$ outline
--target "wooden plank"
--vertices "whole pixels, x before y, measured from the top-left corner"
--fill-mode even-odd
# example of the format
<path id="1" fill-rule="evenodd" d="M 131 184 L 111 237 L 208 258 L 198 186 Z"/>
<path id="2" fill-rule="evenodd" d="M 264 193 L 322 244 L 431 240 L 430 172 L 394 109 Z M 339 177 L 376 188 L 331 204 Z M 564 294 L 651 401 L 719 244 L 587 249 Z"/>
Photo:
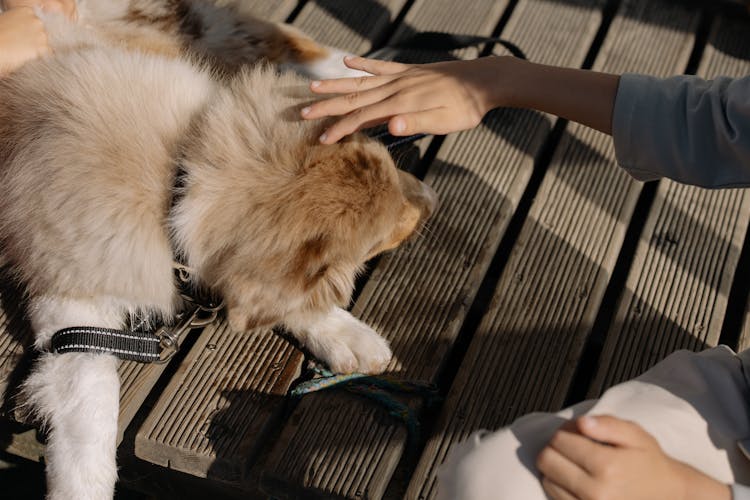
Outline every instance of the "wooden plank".
<path id="1" fill-rule="evenodd" d="M 454 444 L 464 440 L 471 432 L 482 428 L 495 429 L 530 411 L 559 409 L 563 403 L 585 339 L 589 332 L 619 252 L 628 222 L 642 186 L 616 167 L 611 139 L 600 133 L 573 123 L 559 145 L 496 288 L 492 302 L 473 338 L 415 473 L 406 498 L 433 498 L 436 494 L 435 472 Z M 698 15 L 677 4 L 651 0 L 625 0 L 614 20 L 595 64 L 595 69 L 612 72 L 641 71 L 663 75 L 684 71 L 690 54 Z"/>
<path id="2" fill-rule="evenodd" d="M 25 316 L 22 300 L 22 293 L 14 284 L 8 268 L 0 266 L 0 413 L 5 421 L 0 426 L 4 451 L 30 460 L 39 461 L 43 455 L 43 446 L 38 442 L 36 430 L 23 428 L 19 431 L 14 423 L 17 404 L 17 389 L 27 374 L 31 363 L 30 349 L 33 342 L 33 334 Z"/>
<path id="3" fill-rule="evenodd" d="M 14 284 L 8 268 L 2 267 L 0 271 L 0 398 L 0 413 L 5 416 L 12 417 L 16 406 L 15 393 L 18 385 L 28 370 L 30 360 L 26 353 L 33 343 L 33 335 L 29 324 L 25 317 L 24 309 L 22 305 L 22 293 Z"/>
<path id="4" fill-rule="evenodd" d="M 741 333 L 740 338 L 738 344 L 737 352 L 740 352 L 746 349 L 750 348 L 750 301 L 749 299 L 746 309 L 745 316 Z"/>
<path id="5" fill-rule="evenodd" d="M 500 240 L 528 182 L 536 157 L 553 124 L 550 118 L 538 113 L 515 110 L 505 110 L 492 114 L 485 127 L 447 137 L 424 179 L 438 194 L 442 205 L 429 225 L 428 235 L 381 259 L 354 308 L 354 313 L 390 339 L 396 358 L 389 371 L 405 379 L 435 380 L 460 328 Z M 383 410 L 343 393 L 308 395 L 298 406 L 273 450 L 263 474 L 263 489 L 276 496 L 339 496 L 347 498 L 381 498 L 408 439 L 404 427 L 387 416 Z M 554 9 L 552 2 L 521 2 L 521 20 L 512 22 L 506 35 L 529 51 L 530 58 L 555 58 L 559 64 L 580 65 L 601 21 L 600 2 L 590 1 L 587 9 L 580 6 Z M 413 29 L 440 29 L 445 26 L 426 16 L 436 11 L 451 31 L 491 32 L 492 24 L 480 12 L 472 11 L 476 26 L 448 25 L 460 6 L 454 3 L 426 2 L 415 4 L 404 21 Z M 549 56 L 549 48 L 533 43 L 540 36 L 567 43 L 554 45 L 560 49 Z M 496 5 L 486 5 L 498 17 L 502 12 Z M 554 16 L 556 22 L 546 23 L 546 19 Z"/>
<path id="6" fill-rule="evenodd" d="M 169 364 L 146 364 L 129 361 L 124 361 L 119 364 L 118 371 L 120 378 L 120 402 L 118 428 L 118 444 L 122 441 L 124 432 L 137 413 L 166 368 Z"/>
<path id="7" fill-rule="evenodd" d="M 255 457 L 267 428 L 282 409 L 281 400 L 288 390 L 290 384 L 299 374 L 301 354 L 283 339 L 270 330 L 247 333 L 232 332 L 225 321 L 206 329 L 181 365 L 136 435 L 135 454 L 144 460 L 180 471 L 229 483 L 239 483 Z"/>
<path id="8" fill-rule="evenodd" d="M 406 2 L 406 0 L 357 0 L 356 4 L 339 0 L 311 0 L 304 7 L 294 21 L 294 25 L 315 38 L 318 42 L 331 46 L 340 48 L 356 54 L 364 54 L 372 48 L 374 42 L 378 42 L 387 32 L 390 25 Z"/>
<path id="9" fill-rule="evenodd" d="M 263 19 L 279 22 L 285 21 L 298 5 L 298 0 L 217 0 L 216 4 L 221 5 L 225 5 L 229 4 L 236 5 L 239 11 Z"/>
<path id="10" fill-rule="evenodd" d="M 646 222 L 623 293 L 618 302 L 615 318 L 608 331 L 597 374 L 589 392 L 590 397 L 596 397 L 613 385 L 637 376 L 677 349 L 699 350 L 717 345 L 727 307 L 727 300 L 750 218 L 750 190 L 708 190 L 686 186 L 665 179 L 660 184 L 653 207 Z M 698 73 L 707 78 L 723 75 L 742 76 L 750 74 L 750 46 L 746 38 L 750 23 L 744 19 L 720 17 L 715 21 Z"/>

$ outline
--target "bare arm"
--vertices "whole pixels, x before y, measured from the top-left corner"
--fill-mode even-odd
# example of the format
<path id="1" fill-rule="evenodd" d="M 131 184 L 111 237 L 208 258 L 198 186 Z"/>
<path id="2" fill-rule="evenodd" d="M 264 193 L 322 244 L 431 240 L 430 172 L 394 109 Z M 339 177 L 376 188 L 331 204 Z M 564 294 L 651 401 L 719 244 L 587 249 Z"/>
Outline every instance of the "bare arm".
<path id="1" fill-rule="evenodd" d="M 332 143 L 357 130 L 388 121 L 390 132 L 396 135 L 407 135 L 420 132 L 443 134 L 475 127 L 489 110 L 498 107 L 518 107 L 535 109 L 572 120 L 611 134 L 612 113 L 620 76 L 536 64 L 510 57 L 491 57 L 469 61 L 456 61 L 423 65 L 412 65 L 356 58 L 346 60 L 347 66 L 372 73 L 372 77 L 353 78 L 314 82 L 310 85 L 314 92 L 324 94 L 344 94 L 315 104 L 303 110 L 303 117 L 309 119 L 331 116 L 342 116 L 321 138 L 321 142 Z"/>
<path id="2" fill-rule="evenodd" d="M 503 106 L 535 109 L 577 122 L 611 135 L 613 110 L 620 76 L 591 71 L 540 65 L 516 59 L 508 58 L 505 62 L 507 71 L 514 73 L 508 77 L 509 82 L 499 86 L 498 94 L 493 103 L 497 107 Z"/>

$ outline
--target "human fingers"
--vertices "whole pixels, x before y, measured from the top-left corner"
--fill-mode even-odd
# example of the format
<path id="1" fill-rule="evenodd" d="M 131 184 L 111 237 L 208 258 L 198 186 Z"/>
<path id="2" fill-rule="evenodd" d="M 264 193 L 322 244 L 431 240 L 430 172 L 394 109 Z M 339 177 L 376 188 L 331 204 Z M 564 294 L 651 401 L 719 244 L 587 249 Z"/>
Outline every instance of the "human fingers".
<path id="1" fill-rule="evenodd" d="M 548 446 L 554 449 L 566 458 L 588 472 L 593 473 L 600 458 L 602 449 L 611 449 L 588 438 L 577 433 L 566 430 L 558 430 L 549 441 Z"/>
<path id="2" fill-rule="evenodd" d="M 77 4 L 76 0 L 59 0 L 63 6 L 63 11 L 66 16 L 70 19 L 75 21 L 78 17 Z"/>
<path id="3" fill-rule="evenodd" d="M 393 80 L 394 76 L 384 75 L 382 76 L 367 76 L 343 78 L 315 81 L 310 82 L 310 89 L 315 93 L 320 94 L 337 93 L 342 94 L 363 91 L 378 87 Z"/>
<path id="4" fill-rule="evenodd" d="M 389 120 L 389 131 L 392 135 L 401 136 L 411 135 L 419 133 L 427 133 L 439 135 L 443 135 L 454 132 L 470 129 L 479 124 L 479 120 L 473 120 L 467 116 L 463 116 L 459 118 L 448 108 L 441 107 L 400 114 L 395 116 Z"/>
<path id="5" fill-rule="evenodd" d="M 586 416 L 578 419 L 578 427 L 581 434 L 597 441 L 617 446 L 641 448 L 651 446 L 656 444 L 655 439 L 637 424 L 631 421 L 624 420 L 613 416 L 602 415 L 600 416 Z"/>
<path id="6" fill-rule="evenodd" d="M 19 28 L 22 24 L 25 28 L 25 33 L 27 37 L 29 47 L 37 57 L 47 55 L 50 51 L 48 36 L 42 20 L 36 14 L 33 9 L 24 7 L 20 13 Z"/>
<path id="7" fill-rule="evenodd" d="M 575 496 L 580 496 L 582 491 L 587 491 L 591 486 L 594 480 L 583 469 L 553 448 L 547 445 L 537 457 L 536 465 L 542 475 L 553 483 L 566 490 Z"/>
<path id="8" fill-rule="evenodd" d="M 343 137 L 369 126 L 386 122 L 399 110 L 408 106 L 413 107 L 415 106 L 414 102 L 397 95 L 395 95 L 371 105 L 356 109 L 349 113 L 329 127 L 321 138 L 321 142 L 325 144 L 331 144 L 337 141 Z"/>
<path id="9" fill-rule="evenodd" d="M 350 68 L 367 72 L 376 75 L 390 75 L 402 72 L 413 66 L 411 65 L 389 61 L 385 61 L 355 56 L 345 56 L 344 61 L 345 65 Z"/>
<path id="10" fill-rule="evenodd" d="M 6 31 L 3 34 L 12 38 L 16 45 L 21 45 L 39 50 L 48 46 L 47 34 L 43 22 L 37 15 L 33 8 L 24 6 L 22 7 L 17 7 L 3 14 L 3 18 L 9 23 Z M 2 29 L 6 29 L 5 24 Z"/>
<path id="11" fill-rule="evenodd" d="M 32 8 L 37 7 L 41 8 L 42 11 L 50 13 L 54 12 L 62 14 L 72 20 L 77 19 L 77 8 L 75 0 L 5 0 L 0 3 L 6 11 L 12 9 L 24 7 Z"/>
<path id="12" fill-rule="evenodd" d="M 575 496 L 570 493 L 560 486 L 545 477 L 541 482 L 542 487 L 546 494 L 553 500 L 577 500 Z"/>
<path id="13" fill-rule="evenodd" d="M 301 110 L 302 117 L 306 119 L 314 119 L 329 116 L 341 116 L 363 107 L 382 101 L 390 97 L 394 91 L 386 85 L 386 86 L 360 92 L 354 92 L 324 100 L 316 102 Z"/>
<path id="14" fill-rule="evenodd" d="M 43 55 L 49 52 L 47 36 L 42 22 L 36 15 L 33 9 L 29 7 L 17 7 L 0 14 L 0 75 L 4 75 L 15 70 L 27 62 Z"/>
<path id="15" fill-rule="evenodd" d="M 39 4 L 43 11 L 48 12 L 56 12 L 64 15 L 74 21 L 77 17 L 76 1 L 72 0 L 41 0 Z"/>
<path id="16" fill-rule="evenodd" d="M 38 3 L 39 6 L 44 12 L 66 14 L 63 3 L 57 0 L 44 0 Z"/>

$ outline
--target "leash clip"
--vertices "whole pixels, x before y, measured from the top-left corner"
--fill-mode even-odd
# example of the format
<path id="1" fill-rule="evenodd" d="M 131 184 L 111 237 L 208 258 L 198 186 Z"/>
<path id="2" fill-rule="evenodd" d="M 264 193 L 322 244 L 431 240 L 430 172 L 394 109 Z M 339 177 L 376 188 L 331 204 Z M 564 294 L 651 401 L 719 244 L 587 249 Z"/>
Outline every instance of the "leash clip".
<path id="1" fill-rule="evenodd" d="M 192 329 L 205 327 L 214 322 L 217 318 L 219 313 L 224 306 L 224 302 L 215 303 L 211 302 L 204 304 L 197 303 L 189 300 L 194 306 L 183 314 L 185 319 L 180 319 L 175 326 L 162 326 L 154 333 L 159 340 L 162 350 L 157 364 L 165 364 L 179 351 L 181 338 Z"/>

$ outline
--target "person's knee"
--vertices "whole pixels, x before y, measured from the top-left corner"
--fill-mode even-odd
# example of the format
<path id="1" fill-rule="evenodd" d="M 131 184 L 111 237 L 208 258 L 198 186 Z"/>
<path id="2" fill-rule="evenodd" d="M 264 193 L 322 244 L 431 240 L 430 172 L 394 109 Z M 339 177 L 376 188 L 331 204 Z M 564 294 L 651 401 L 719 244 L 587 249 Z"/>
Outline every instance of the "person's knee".
<path id="1" fill-rule="evenodd" d="M 472 434 L 468 440 L 456 446 L 450 451 L 446 460 L 438 472 L 438 499 L 485 500 L 503 498 L 522 498 L 527 499 L 544 498 L 535 470 L 528 467 L 525 460 L 519 455 L 525 451 L 514 434 L 508 428 L 494 433 L 481 432 Z"/>

